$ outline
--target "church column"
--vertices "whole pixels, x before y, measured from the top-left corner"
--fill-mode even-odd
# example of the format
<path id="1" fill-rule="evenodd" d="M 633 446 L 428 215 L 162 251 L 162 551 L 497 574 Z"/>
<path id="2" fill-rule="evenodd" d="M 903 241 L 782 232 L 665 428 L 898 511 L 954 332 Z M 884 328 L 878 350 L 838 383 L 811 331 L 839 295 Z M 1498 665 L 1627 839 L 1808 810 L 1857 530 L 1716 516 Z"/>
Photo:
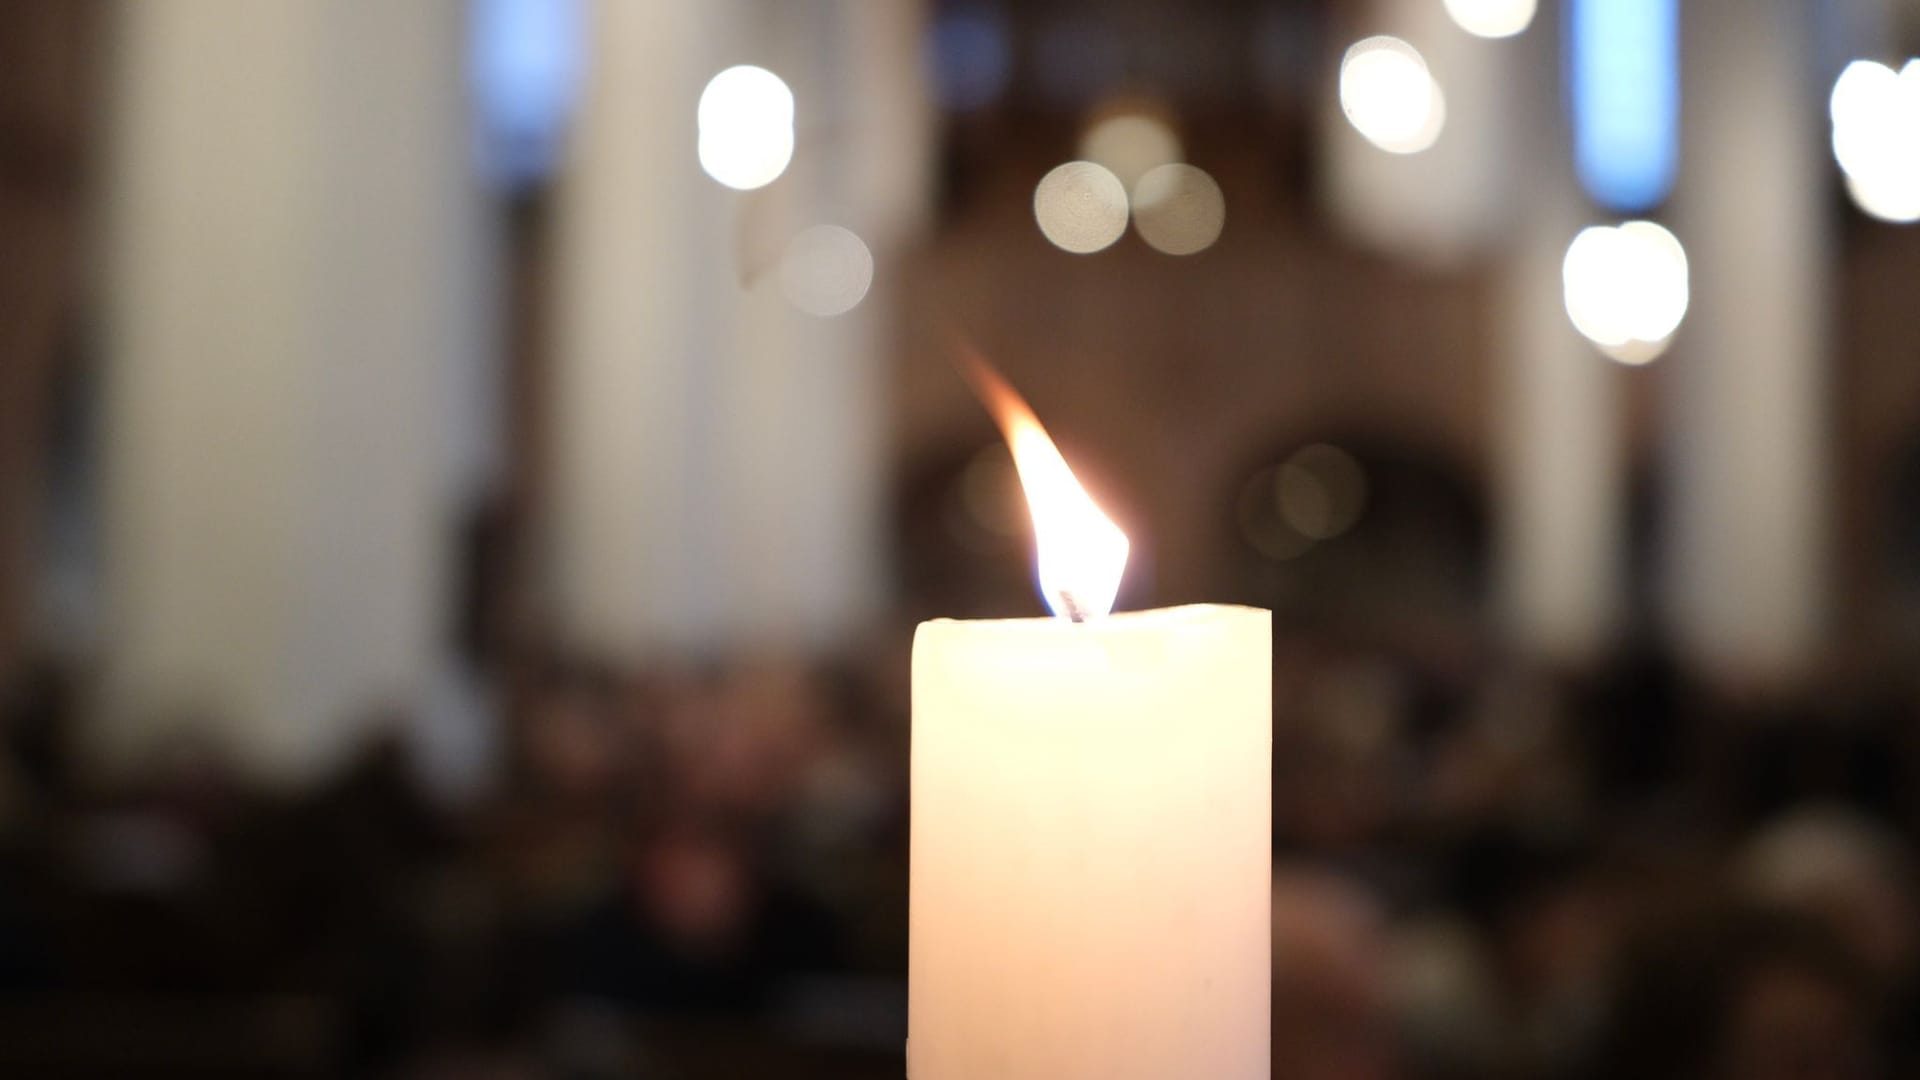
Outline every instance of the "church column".
<path id="1" fill-rule="evenodd" d="M 807 647 L 831 643 L 872 615 L 886 576 L 880 564 L 880 333 L 883 281 L 852 312 L 824 317 L 795 310 L 782 264 L 792 239 L 810 225 L 837 225 L 861 234 L 884 277 L 886 240 L 901 228 L 888 197 L 913 205 L 922 175 L 898 163 L 919 159 L 913 66 L 919 24 L 910 5 L 779 4 L 666 0 L 648 5 L 597 6 L 587 96 L 560 194 L 551 566 L 558 624 L 570 644 L 606 655 L 707 655 L 729 646 Z M 795 93 L 796 150 L 788 170 L 766 187 L 740 193 L 703 175 L 696 153 L 698 101 L 710 76 L 737 63 L 763 66 L 781 76 Z"/>
<path id="2" fill-rule="evenodd" d="M 1802 0 L 1702 0 L 1684 7 L 1682 96 L 1685 149 L 1675 207 L 1675 229 L 1690 254 L 1691 309 L 1667 360 L 1671 490 L 1670 622 L 1677 641 L 1689 658 L 1725 678 L 1770 681 L 1791 680 L 1817 658 L 1827 626 L 1827 390 L 1824 370 L 1829 306 L 1825 286 L 1832 260 L 1826 171 L 1832 167 L 1824 131 L 1825 89 L 1816 83 L 1813 8 Z"/>
<path id="3" fill-rule="evenodd" d="M 1500 483 L 1501 606 L 1507 633 L 1523 652 L 1572 665 L 1593 660 L 1617 629 L 1623 606 L 1624 473 L 1622 370 L 1582 338 L 1569 321 L 1562 294 L 1562 264 L 1568 245 L 1580 229 L 1599 220 L 1574 180 L 1567 123 L 1561 106 L 1558 28 L 1550 6 L 1514 46 L 1514 99 L 1528 182 L 1516 196 L 1516 226 L 1499 291 L 1503 377 L 1496 476 Z"/>
<path id="4" fill-rule="evenodd" d="M 92 749 L 107 766 L 138 763 L 183 722 L 220 746 L 245 773 L 272 782 L 301 782 L 337 763 L 363 734 L 374 707 L 423 708 L 444 660 L 453 496 L 448 404 L 457 366 L 472 363 L 474 189 L 461 58 L 463 5 L 454 0 L 409 2 L 174 0 L 120 5 L 108 177 L 106 435 L 106 689 Z"/>

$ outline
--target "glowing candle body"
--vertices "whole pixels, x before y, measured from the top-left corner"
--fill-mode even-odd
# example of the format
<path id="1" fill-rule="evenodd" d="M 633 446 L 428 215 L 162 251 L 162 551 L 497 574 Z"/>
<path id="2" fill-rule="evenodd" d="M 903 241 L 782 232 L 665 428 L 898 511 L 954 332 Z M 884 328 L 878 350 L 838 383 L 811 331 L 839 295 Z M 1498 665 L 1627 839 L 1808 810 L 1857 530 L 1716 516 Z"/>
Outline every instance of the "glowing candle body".
<path id="1" fill-rule="evenodd" d="M 1271 708 L 1270 612 L 1245 607 L 1195 606 L 1072 622 L 1061 618 L 922 623 L 914 643 L 908 1077 L 912 1080 L 1262 1080 L 1269 1075 Z"/>

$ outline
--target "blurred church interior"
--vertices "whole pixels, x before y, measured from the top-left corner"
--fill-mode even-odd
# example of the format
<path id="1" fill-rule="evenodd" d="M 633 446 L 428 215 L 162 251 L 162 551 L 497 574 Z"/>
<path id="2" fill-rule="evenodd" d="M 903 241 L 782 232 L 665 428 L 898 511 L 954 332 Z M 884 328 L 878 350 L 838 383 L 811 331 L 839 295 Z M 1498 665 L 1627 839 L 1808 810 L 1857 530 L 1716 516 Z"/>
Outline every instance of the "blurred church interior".
<path id="1" fill-rule="evenodd" d="M 1920 2 L 1871 0 L 9 0 L 0 17 L 0 1067 L 14 1076 L 899 1077 L 905 1026 L 907 653 L 919 619 L 1041 616 L 1028 516 L 1006 447 L 953 364 L 977 350 L 1017 385 L 1134 548 L 1119 607 L 1243 602 L 1274 610 L 1275 1077 L 1896 1077 L 1920 1072 L 1920 318 Z"/>

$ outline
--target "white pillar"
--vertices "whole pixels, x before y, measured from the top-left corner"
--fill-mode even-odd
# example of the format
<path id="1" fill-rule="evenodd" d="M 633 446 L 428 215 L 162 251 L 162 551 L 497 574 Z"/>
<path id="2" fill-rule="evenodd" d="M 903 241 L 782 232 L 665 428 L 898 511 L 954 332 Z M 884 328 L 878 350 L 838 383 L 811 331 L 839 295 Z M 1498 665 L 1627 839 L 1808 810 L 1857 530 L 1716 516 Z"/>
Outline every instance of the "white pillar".
<path id="1" fill-rule="evenodd" d="M 1829 307 L 1825 284 L 1831 264 L 1826 171 L 1832 167 L 1824 129 L 1825 91 L 1815 80 L 1812 10 L 1806 0 L 1703 0 L 1686 6 L 1683 30 L 1683 128 L 1686 146 L 1675 206 L 1676 232 L 1689 253 L 1693 302 L 1666 364 L 1673 383 L 1668 420 L 1673 476 L 1670 618 L 1677 641 L 1689 657 L 1720 677 L 1776 683 L 1802 673 L 1821 647 L 1827 613 L 1827 390 L 1823 372 Z"/>
<path id="2" fill-rule="evenodd" d="M 1533 218 L 1503 284 L 1503 437 L 1499 446 L 1502 600 L 1508 636 L 1525 652 L 1573 665 L 1595 659 L 1617 629 L 1622 612 L 1624 509 L 1619 369 L 1576 335 L 1563 311 L 1559 268 L 1567 243 L 1580 226 L 1579 216 L 1549 211 Z"/>
<path id="3" fill-rule="evenodd" d="M 1521 40 L 1504 43 L 1515 50 L 1511 95 L 1528 184 L 1514 198 L 1514 247 L 1500 280 L 1499 303 L 1503 372 L 1496 474 L 1500 487 L 1500 597 L 1507 634 L 1522 651 L 1562 663 L 1589 662 L 1605 647 L 1622 617 L 1624 517 L 1621 370 L 1576 333 L 1564 308 L 1561 268 L 1567 246 L 1580 229 L 1596 221 L 1572 174 L 1568 130 L 1558 90 L 1558 30 L 1549 7 Z"/>
<path id="4" fill-rule="evenodd" d="M 884 354 L 894 251 L 925 218 L 930 168 L 930 107 L 919 77 L 922 19 L 919 3 L 848 4 L 838 0 L 792 0 L 743 7 L 766 17 L 743 21 L 742 40 L 788 81 L 798 100 L 798 145 L 791 169 L 776 185 L 742 200 L 732 216 L 749 254 L 737 303 L 731 357 L 719 374 L 723 414 L 715 421 L 724 443 L 726 577 L 737 586 L 727 598 L 726 624 L 733 639 L 777 646 L 832 644 L 875 613 L 888 578 L 883 546 Z M 849 228 L 870 247 L 876 278 L 866 300 L 844 314 L 824 318 L 798 311 L 783 293 L 777 260 L 793 234 L 818 224 Z"/>
<path id="5" fill-rule="evenodd" d="M 107 435 L 107 685 L 95 746 L 105 765 L 134 763 L 180 718 L 218 725 L 207 733 L 246 771 L 269 781 L 297 782 L 332 766 L 353 744 L 375 705 L 422 706 L 442 666 L 447 558 L 451 550 L 448 386 L 475 341 L 467 292 L 474 207 L 457 1 L 172 0 L 121 5 L 109 173 Z"/>
<path id="6" fill-rule="evenodd" d="M 779 288 L 778 260 L 792 234 L 811 224 L 839 224 L 867 236 L 885 275 L 884 246 L 850 211 L 856 193 L 914 188 L 922 172 L 903 180 L 872 164 L 917 160 L 919 145 L 872 147 L 871 139 L 917 128 L 897 112 L 918 96 L 914 85 L 872 87 L 917 47 L 915 21 L 879 5 L 747 4 L 722 0 L 660 0 L 644 5 L 601 3 L 595 10 L 587 94 L 561 194 L 556 321 L 557 369 L 552 556 L 559 628 L 573 645 L 620 657 L 643 651 L 700 655 L 733 645 L 803 647 L 831 643 L 871 615 L 881 588 L 879 333 L 884 284 L 851 314 L 824 320 L 792 310 Z M 723 188 L 700 171 L 696 151 L 696 102 L 711 75 L 739 62 L 761 65 L 782 76 L 795 92 L 797 145 L 792 165 L 772 186 L 744 194 Z M 872 92 L 896 96 L 886 107 L 849 107 Z"/>
<path id="7" fill-rule="evenodd" d="M 552 497 L 554 581 L 560 628 L 571 643 L 622 652 L 655 645 L 668 633 L 704 638 L 714 633 L 707 600 L 720 586 L 710 562 L 713 493 L 695 443 L 709 416 L 702 377 L 715 362 L 710 336 L 721 315 L 713 307 L 732 287 L 720 274 L 733 243 L 721 225 L 725 195 L 701 175 L 696 160 L 696 106 L 705 76 L 718 68 L 699 2 L 662 0 L 646 4 L 594 4 L 589 17 L 586 88 L 560 187 L 554 315 L 556 333 Z"/>

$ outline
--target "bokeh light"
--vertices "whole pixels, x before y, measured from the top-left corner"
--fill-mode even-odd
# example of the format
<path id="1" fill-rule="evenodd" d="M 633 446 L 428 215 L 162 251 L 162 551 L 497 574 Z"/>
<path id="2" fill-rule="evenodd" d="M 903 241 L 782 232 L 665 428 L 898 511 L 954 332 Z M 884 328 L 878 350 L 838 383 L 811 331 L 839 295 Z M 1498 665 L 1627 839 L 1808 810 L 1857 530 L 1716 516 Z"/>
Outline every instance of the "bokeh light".
<path id="1" fill-rule="evenodd" d="M 585 74 L 586 32 L 582 0 L 476 0 L 469 18 L 470 42 L 469 67 L 475 104 L 481 121 L 479 140 L 483 163 L 493 178 L 511 187 L 527 186 L 549 175 L 558 160 L 564 133 L 576 107 Z"/>
<path id="2" fill-rule="evenodd" d="M 1522 33 L 1531 23 L 1537 11 L 1537 0 L 1445 0 L 1445 8 L 1455 23 L 1468 32 L 1479 37 L 1494 39 L 1510 37 Z"/>
<path id="3" fill-rule="evenodd" d="M 1893 223 L 1920 221 L 1920 60 L 1909 60 L 1899 72 L 1874 61 L 1853 61 L 1837 79 L 1830 98 L 1833 154 L 1847 177 L 1847 190 L 1856 204 L 1869 215 Z"/>
<path id="4" fill-rule="evenodd" d="M 1236 517 L 1244 542 L 1269 560 L 1284 561 L 1300 557 L 1320 542 L 1334 539 L 1351 530 L 1364 515 L 1369 493 L 1365 470 L 1349 452 L 1331 444 L 1317 443 L 1303 447 L 1278 464 L 1257 471 L 1243 487 L 1236 505 Z"/>
<path id="5" fill-rule="evenodd" d="M 1880 220 L 1896 224 L 1909 224 L 1920 220 L 1920 180 L 1910 175 L 1891 174 L 1868 176 L 1847 176 L 1846 187 L 1852 200 L 1865 213 Z"/>
<path id="6" fill-rule="evenodd" d="M 1324 444 L 1313 444 L 1295 453 L 1277 470 L 1276 489 L 1281 514 L 1293 529 L 1314 540 L 1332 539 L 1348 531 L 1360 518 L 1365 508 L 1367 492 L 1365 472 L 1351 454 L 1335 446 Z"/>
<path id="7" fill-rule="evenodd" d="M 1316 542 L 1292 527 L 1280 511 L 1278 480 L 1281 466 L 1274 466 L 1259 471 L 1246 482 L 1236 502 L 1236 520 L 1243 540 L 1259 554 L 1272 561 L 1287 561 L 1305 554 Z"/>
<path id="8" fill-rule="evenodd" d="M 1071 161 L 1052 169 L 1037 185 L 1034 198 L 1034 211 L 1039 227 L 1048 240 L 1065 251 L 1082 254 L 1099 251 L 1113 244 L 1125 231 L 1128 219 L 1128 196 L 1125 188 L 1113 173 L 1095 162 Z"/>
<path id="9" fill-rule="evenodd" d="M 1212 245 L 1221 233 L 1225 218 L 1224 197 L 1218 184 L 1204 170 L 1189 164 L 1171 162 L 1148 171 L 1133 188 L 1132 206 L 1135 229 L 1147 244 L 1166 254 L 1183 255 L 1197 253 Z"/>
<path id="10" fill-rule="evenodd" d="M 959 483 L 961 503 L 972 523 L 989 535 L 1002 539 L 1023 538 L 1031 528 L 1029 513 L 1011 455 L 1004 443 L 995 443 L 984 448 L 971 459 L 962 472 Z"/>
<path id="11" fill-rule="evenodd" d="M 1348 49 L 1342 61 L 1339 79 L 1339 99 L 1346 117 L 1363 137 L 1385 151 L 1402 154 L 1417 153 L 1432 146 L 1444 128 L 1445 112 L 1444 97 L 1420 53 L 1403 40 L 1388 36 L 1375 36 L 1360 41 Z"/>
<path id="12" fill-rule="evenodd" d="M 771 183 L 784 172 L 794 152 L 794 97 L 785 83 L 774 73 L 752 65 L 739 65 L 720 72 L 709 81 L 698 102 L 698 156 L 703 169 L 719 183 L 740 190 L 753 190 Z"/>
<path id="13" fill-rule="evenodd" d="M 1645 213 L 1668 197 L 1676 178 L 1679 153 L 1679 16 L 1677 0 L 1569 0 L 1566 11 L 1566 73 L 1576 172 L 1583 187 L 1596 202 L 1619 214 Z"/>
<path id="14" fill-rule="evenodd" d="M 1651 221 L 1632 221 L 1618 227 L 1600 226 L 1584 229 L 1570 244 L 1563 265 L 1565 307 L 1576 329 L 1609 356 L 1626 363 L 1645 363 L 1659 356 L 1684 317 L 1689 301 L 1688 266 L 1684 249 L 1672 233 Z"/>
<path id="15" fill-rule="evenodd" d="M 790 242 L 782 258 L 780 272 L 782 291 L 795 307 L 812 315 L 827 317 L 843 314 L 859 304 L 866 295 L 873 281 L 874 263 L 870 249 L 854 232 L 837 225 L 816 225 L 800 231 Z"/>
<path id="16" fill-rule="evenodd" d="M 981 109 L 998 99 L 1004 91 L 1011 75 L 1011 50 L 1004 21 L 997 13 L 987 8 L 967 7 L 942 12 L 928 29 L 927 58 L 934 95 L 941 105 L 956 112 Z"/>
<path id="17" fill-rule="evenodd" d="M 1129 109 L 1114 112 L 1094 121 L 1081 137 L 1079 148 L 1080 157 L 1101 165 L 1113 173 L 1130 191 L 1146 173 L 1160 166 L 1182 160 L 1183 149 L 1179 137 L 1167 121 L 1146 111 Z"/>

